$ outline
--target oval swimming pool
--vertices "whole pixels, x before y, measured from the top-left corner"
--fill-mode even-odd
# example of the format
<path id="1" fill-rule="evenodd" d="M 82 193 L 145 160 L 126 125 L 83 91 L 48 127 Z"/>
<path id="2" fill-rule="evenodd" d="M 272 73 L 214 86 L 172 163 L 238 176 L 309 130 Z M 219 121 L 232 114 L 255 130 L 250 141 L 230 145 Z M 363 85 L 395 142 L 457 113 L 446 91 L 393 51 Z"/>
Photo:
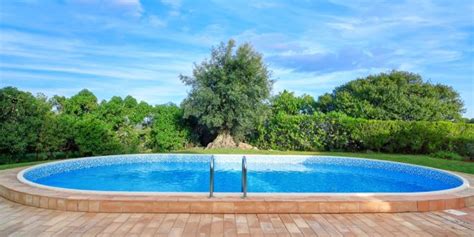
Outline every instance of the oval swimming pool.
<path id="1" fill-rule="evenodd" d="M 355 158 L 315 156 L 297 156 L 251 155 L 247 157 L 248 175 L 248 192 L 261 193 L 411 193 L 437 191 L 459 188 L 467 185 L 465 181 L 458 176 L 439 170 L 393 162 L 389 162 Z M 38 186 L 85 191 L 134 192 L 209 192 L 209 168 L 211 155 L 171 154 L 145 154 L 143 155 L 126 155 L 95 157 L 68 160 L 39 165 L 26 169 L 18 174 L 18 178 L 23 182 Z M 241 163 L 242 155 L 215 155 L 215 192 L 241 192 Z"/>

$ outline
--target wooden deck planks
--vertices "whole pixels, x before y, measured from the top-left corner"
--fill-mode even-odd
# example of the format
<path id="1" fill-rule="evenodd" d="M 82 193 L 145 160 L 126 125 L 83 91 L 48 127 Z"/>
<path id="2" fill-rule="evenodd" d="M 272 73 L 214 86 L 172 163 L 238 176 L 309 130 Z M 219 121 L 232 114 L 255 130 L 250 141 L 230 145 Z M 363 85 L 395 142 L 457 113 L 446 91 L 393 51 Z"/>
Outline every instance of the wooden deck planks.
<path id="1" fill-rule="evenodd" d="M 420 213 L 339 214 L 192 214 L 182 213 L 178 214 L 116 213 L 90 213 L 57 211 L 24 206 L 0 198 L 0 236 L 32 236 L 36 237 L 47 236 L 150 236 L 224 236 L 228 237 L 245 236 L 372 236 L 474 236 L 474 207 L 460 209 L 468 215 L 457 216 L 443 211 Z"/>

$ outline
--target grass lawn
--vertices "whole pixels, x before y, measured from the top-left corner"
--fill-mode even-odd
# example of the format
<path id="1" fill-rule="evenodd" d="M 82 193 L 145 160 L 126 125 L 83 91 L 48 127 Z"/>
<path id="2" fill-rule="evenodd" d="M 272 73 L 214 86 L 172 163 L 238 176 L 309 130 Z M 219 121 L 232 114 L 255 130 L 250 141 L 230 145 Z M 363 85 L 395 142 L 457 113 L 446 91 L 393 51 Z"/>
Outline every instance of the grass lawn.
<path id="1" fill-rule="evenodd" d="M 0 170 L 2 170 L 14 168 L 26 166 L 34 165 L 38 164 L 53 161 L 51 160 L 47 160 L 45 161 L 24 162 L 22 163 L 4 164 L 0 165 Z"/>
<path id="2" fill-rule="evenodd" d="M 339 156 L 343 156 L 365 158 L 381 160 L 394 161 L 425 166 L 448 170 L 461 172 L 465 173 L 474 174 L 474 162 L 467 162 L 434 158 L 426 155 L 387 154 L 385 153 L 360 153 L 338 152 L 311 152 L 289 151 L 278 151 L 256 150 L 223 149 L 218 149 L 208 150 L 195 148 L 197 149 L 190 149 L 171 152 L 172 153 L 204 154 L 257 154 L 278 155 L 276 154 L 285 155 L 316 155 Z M 37 161 L 35 162 L 31 162 L 0 165 L 0 170 L 33 165 L 49 161 Z"/>

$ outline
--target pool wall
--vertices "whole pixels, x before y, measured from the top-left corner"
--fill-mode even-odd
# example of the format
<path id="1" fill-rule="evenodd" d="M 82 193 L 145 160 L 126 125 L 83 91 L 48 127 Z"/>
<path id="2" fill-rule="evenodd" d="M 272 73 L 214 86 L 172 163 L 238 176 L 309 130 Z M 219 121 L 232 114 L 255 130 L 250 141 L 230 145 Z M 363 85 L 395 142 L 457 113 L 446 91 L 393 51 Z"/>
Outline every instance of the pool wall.
<path id="1" fill-rule="evenodd" d="M 322 194 L 273 194 L 257 195 L 249 192 L 249 197 L 244 199 L 238 194 L 227 193 L 223 194 L 217 193 L 215 198 L 208 198 L 206 193 L 191 193 L 187 194 L 179 193 L 120 193 L 82 192 L 45 188 L 38 186 L 32 186 L 18 180 L 17 176 L 23 173 L 25 167 L 0 171 L 0 195 L 9 200 L 25 205 L 42 208 L 67 211 L 129 213 L 364 213 L 387 212 L 421 212 L 460 208 L 474 206 L 474 189 L 467 184 L 474 181 L 474 175 L 456 174 L 466 181 L 463 187 L 440 192 L 433 192 L 413 194 L 336 194 L 332 193 Z"/>

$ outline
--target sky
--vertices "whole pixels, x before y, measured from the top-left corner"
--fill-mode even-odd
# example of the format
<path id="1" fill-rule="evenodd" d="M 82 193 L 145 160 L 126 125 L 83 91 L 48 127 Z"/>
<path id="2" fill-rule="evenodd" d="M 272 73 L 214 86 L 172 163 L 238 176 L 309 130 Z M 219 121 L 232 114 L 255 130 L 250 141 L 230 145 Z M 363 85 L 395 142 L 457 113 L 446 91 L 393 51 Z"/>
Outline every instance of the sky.
<path id="1" fill-rule="evenodd" d="M 211 1 L 189 0 L 115 0 L 102 1 L 86 0 L 68 1 L 0 0 L 0 87 L 13 86 L 36 94 L 40 92 L 48 96 L 59 95 L 71 96 L 84 88 L 91 90 L 100 99 L 108 99 L 114 95 L 123 96 L 129 95 L 152 104 L 172 102 L 179 104 L 189 89 L 178 79 L 180 74 L 191 75 L 193 65 L 209 57 L 210 48 L 234 38 L 238 44 L 249 42 L 262 54 L 276 82 L 273 89 L 274 95 L 285 88 L 300 95 L 305 93 L 317 97 L 350 80 L 396 69 L 418 73 L 427 81 L 449 85 L 459 92 L 465 104 L 466 117 L 474 118 L 474 1 L 464 0 L 414 0 L 386 1 L 378 0 L 276 1 L 256 0 L 242 1 L 215 0 Z"/>

